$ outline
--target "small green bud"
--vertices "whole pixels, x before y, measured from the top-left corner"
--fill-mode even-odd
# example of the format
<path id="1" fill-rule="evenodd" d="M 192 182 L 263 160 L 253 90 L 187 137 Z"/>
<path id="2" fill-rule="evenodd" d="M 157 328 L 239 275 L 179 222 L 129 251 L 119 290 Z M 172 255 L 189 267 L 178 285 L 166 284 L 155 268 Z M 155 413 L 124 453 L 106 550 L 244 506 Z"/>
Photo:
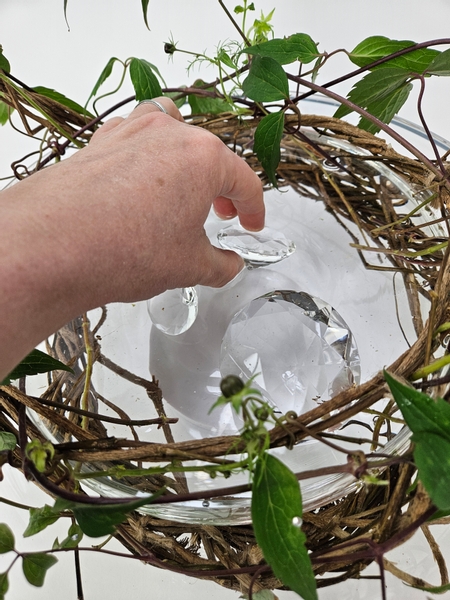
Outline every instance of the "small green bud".
<path id="1" fill-rule="evenodd" d="M 175 53 L 176 49 L 176 47 L 174 43 L 170 42 L 166 42 L 165 44 L 164 42 L 164 52 L 167 54 L 172 55 Z"/>
<path id="2" fill-rule="evenodd" d="M 228 375 L 221 380 L 220 387 L 222 393 L 225 398 L 229 398 L 241 392 L 244 387 L 244 383 L 238 376 L 232 375 Z"/>
<path id="3" fill-rule="evenodd" d="M 261 421 L 266 421 L 269 417 L 269 410 L 265 407 L 259 407 L 254 410 L 254 414 L 257 419 Z"/>

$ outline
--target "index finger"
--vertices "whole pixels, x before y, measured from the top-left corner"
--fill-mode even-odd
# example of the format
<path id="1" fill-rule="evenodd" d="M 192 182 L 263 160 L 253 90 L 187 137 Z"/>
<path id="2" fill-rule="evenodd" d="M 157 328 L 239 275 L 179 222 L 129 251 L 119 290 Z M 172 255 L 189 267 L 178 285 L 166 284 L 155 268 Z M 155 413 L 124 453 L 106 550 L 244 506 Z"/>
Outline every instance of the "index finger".
<path id="1" fill-rule="evenodd" d="M 264 228 L 265 212 L 262 184 L 259 178 L 243 159 L 234 153 L 227 147 L 226 159 L 222 163 L 224 170 L 221 191 L 213 203 L 214 208 L 219 216 L 227 218 L 237 215 L 242 226 L 246 229 L 253 231 L 258 231 Z"/>

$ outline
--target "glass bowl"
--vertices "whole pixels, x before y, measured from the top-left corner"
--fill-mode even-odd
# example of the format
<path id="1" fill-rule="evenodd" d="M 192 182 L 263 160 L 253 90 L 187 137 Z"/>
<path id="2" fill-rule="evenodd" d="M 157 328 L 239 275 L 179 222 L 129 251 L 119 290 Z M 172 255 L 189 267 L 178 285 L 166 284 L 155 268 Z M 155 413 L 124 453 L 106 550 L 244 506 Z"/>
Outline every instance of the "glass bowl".
<path id="1" fill-rule="evenodd" d="M 347 231 L 327 209 L 316 190 L 303 188 L 300 194 L 292 188 L 266 191 L 267 224 L 294 242 L 297 250 L 285 260 L 262 268 L 244 271 L 234 280 L 219 290 L 198 286 L 198 315 L 192 326 L 179 336 L 167 335 L 151 323 L 145 303 L 109 305 L 107 319 L 98 331 L 102 353 L 122 369 L 146 380 L 156 377 L 163 392 L 167 416 L 179 419 L 171 428 L 175 442 L 235 434 L 241 424 L 229 406 L 209 412 L 220 394 L 222 341 L 233 316 L 255 298 L 281 290 L 305 292 L 330 304 L 346 322 L 356 341 L 360 360 L 361 380 L 366 381 L 401 355 L 415 338 L 405 287 L 392 271 L 377 268 L 390 265 L 383 254 L 372 254 L 368 258 L 376 268 L 368 270 L 350 243 L 358 231 L 354 224 L 346 222 Z M 233 525 L 250 523 L 250 492 L 237 495 L 142 507 L 141 512 L 177 522 Z M 418 206 L 424 199 L 413 186 L 380 162 L 364 160 L 369 153 L 345 141 L 324 136 L 311 129 L 308 134 L 315 142 L 354 158 L 351 167 L 362 177 L 371 176 L 388 187 L 405 215 Z M 100 396 L 117 405 L 133 419 L 146 419 L 156 416 L 154 408 L 142 386 L 97 362 L 94 367 L 93 387 Z M 271 450 L 295 472 L 346 463 L 346 454 L 314 440 L 305 440 L 289 450 L 285 447 Z M 349 474 L 334 474 L 301 481 L 304 511 L 309 511 L 334 501 L 357 489 L 362 484 Z M 219 476 L 211 478 L 207 472 L 199 471 L 183 474 L 185 488 L 193 493 L 248 483 L 248 474 L 233 475 L 226 480 Z M 142 488 L 109 476 L 83 480 L 83 486 L 102 495 L 112 497 L 135 496 L 142 493 Z M 344 427 L 341 433 L 356 440 L 365 439 L 373 421 L 372 415 L 364 413 Z M 394 436 L 383 446 L 383 454 L 402 454 L 409 446 L 409 430 L 399 425 Z M 164 442 L 163 431 L 157 427 L 134 427 L 141 441 Z M 225 224 L 211 212 L 205 225 L 206 234 L 216 246 L 217 236 Z M 33 419 L 40 430 L 54 442 L 62 440 L 35 414 Z M 122 425 L 107 425 L 108 435 L 118 438 L 129 435 L 129 430 Z M 433 211 L 427 205 L 414 216 L 415 222 L 432 220 Z M 324 160 L 313 152 L 306 151 L 301 158 L 305 164 Z M 322 163 L 324 177 L 339 170 L 339 163 Z M 355 444 L 345 441 L 345 449 L 368 451 L 370 443 Z M 98 409 L 102 414 L 114 414 L 107 404 Z M 432 225 L 429 233 L 441 235 L 440 225 Z M 93 323 L 101 316 L 98 310 L 89 315 Z M 413 125 L 405 124 L 416 136 L 421 131 Z M 202 466 L 200 461 L 190 460 L 189 466 Z"/>

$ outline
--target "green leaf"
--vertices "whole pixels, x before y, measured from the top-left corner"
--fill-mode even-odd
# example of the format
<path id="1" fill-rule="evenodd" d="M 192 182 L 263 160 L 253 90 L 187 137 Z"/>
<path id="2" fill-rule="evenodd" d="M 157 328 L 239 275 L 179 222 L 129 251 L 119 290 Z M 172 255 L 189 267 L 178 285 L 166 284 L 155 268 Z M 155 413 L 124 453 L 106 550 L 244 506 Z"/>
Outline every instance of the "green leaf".
<path id="1" fill-rule="evenodd" d="M 150 29 L 148 23 L 148 8 L 149 0 L 141 0 L 142 7 L 144 20 L 147 29 Z"/>
<path id="2" fill-rule="evenodd" d="M 57 563 L 57 558 L 51 555 L 43 553 L 27 553 L 22 555 L 22 564 L 23 572 L 28 582 L 36 587 L 40 587 L 43 585 L 46 573 L 48 569 Z"/>
<path id="3" fill-rule="evenodd" d="M 215 98 L 202 96 L 198 96 L 190 94 L 188 98 L 189 105 L 190 105 L 192 114 L 220 114 L 220 113 L 233 111 L 233 106 L 226 101 L 220 98 Z M 201 87 L 205 82 L 199 79 L 194 82 L 194 87 Z M 207 91 L 213 91 L 214 88 L 208 88 Z"/>
<path id="4" fill-rule="evenodd" d="M 450 76 L 450 49 L 447 49 L 439 54 L 430 64 L 427 69 L 427 74 L 433 75 L 446 76 Z"/>
<path id="5" fill-rule="evenodd" d="M 67 549 L 74 548 L 78 546 L 83 537 L 83 533 L 80 527 L 77 523 L 72 523 L 68 531 L 68 536 L 61 542 L 58 541 L 58 537 L 55 541 L 53 545 L 53 549 Z"/>
<path id="6" fill-rule="evenodd" d="M 15 435 L 9 432 L 1 431 L 0 432 L 0 451 L 10 450 L 14 450 L 16 446 L 17 442 Z"/>
<path id="7" fill-rule="evenodd" d="M 112 72 L 113 68 L 115 62 L 121 62 L 117 57 L 111 57 L 106 65 L 102 71 L 87 100 L 86 104 L 88 104 L 89 100 L 96 95 L 98 91 L 101 86 L 110 76 Z"/>
<path id="8" fill-rule="evenodd" d="M 9 588 L 8 575 L 7 571 L 6 573 L 1 573 L 0 576 L 0 600 L 4 600 L 5 595 Z"/>
<path id="9" fill-rule="evenodd" d="M 348 99 L 357 105 L 363 108 L 368 108 L 368 106 L 378 102 L 389 96 L 396 90 L 404 86 L 410 77 L 401 69 L 386 67 L 369 73 L 354 85 L 348 95 Z M 333 115 L 337 118 L 341 118 L 353 110 L 342 104 Z"/>
<path id="10" fill-rule="evenodd" d="M 281 110 L 280 112 L 268 114 L 260 122 L 255 132 L 254 141 L 254 149 L 263 168 L 272 184 L 277 188 L 276 172 L 280 159 L 280 144 L 283 132 L 284 122 L 284 114 Z"/>
<path id="11" fill-rule="evenodd" d="M 54 508 L 48 505 L 45 505 L 41 508 L 29 508 L 30 517 L 28 525 L 22 537 L 29 537 L 36 534 L 55 522 L 59 519 L 59 513 L 54 511 Z"/>
<path id="12" fill-rule="evenodd" d="M 270 57 L 282 65 L 291 63 L 297 60 L 303 63 L 308 63 L 313 61 L 320 55 L 317 45 L 308 34 L 299 33 L 283 39 L 275 39 L 246 48 L 242 52 L 253 55 L 258 55 L 264 57 Z"/>
<path id="13" fill-rule="evenodd" d="M 217 59 L 221 62 L 232 69 L 236 69 L 236 66 L 226 51 L 222 48 L 219 52 L 217 56 Z"/>
<path id="14" fill-rule="evenodd" d="M 442 436 L 433 432 L 429 432 L 414 433 L 412 439 L 415 444 L 414 451 L 414 460 L 418 469 L 418 475 L 425 488 L 434 504 L 441 510 L 450 510 L 450 441 Z"/>
<path id="15" fill-rule="evenodd" d="M 434 504 L 442 511 L 450 511 L 450 405 L 444 400 L 440 398 L 435 400 L 423 393 L 405 384 L 391 374 L 385 372 L 384 375 L 398 406 L 401 411 L 406 423 L 413 433 L 414 451 L 414 459 L 418 469 L 418 475 Z"/>
<path id="16" fill-rule="evenodd" d="M 154 501 L 158 497 L 165 491 L 161 489 L 158 493 L 121 504 L 112 504 L 94 505 L 78 503 L 64 503 L 64 508 L 72 510 L 81 529 L 85 534 L 91 537 L 99 537 L 114 533 L 116 526 L 121 523 L 126 519 L 128 513 Z M 61 504 L 57 501 L 54 506 L 54 510 L 60 510 Z"/>
<path id="17" fill-rule="evenodd" d="M 415 42 L 407 40 L 392 40 L 383 36 L 371 36 L 363 41 L 355 47 L 349 55 L 350 60 L 355 64 L 360 67 L 366 66 L 372 62 L 396 52 L 415 45 Z M 423 73 L 429 66 L 432 61 L 439 55 L 439 51 L 427 48 L 422 48 L 396 58 L 376 68 L 377 69 L 387 66 L 400 68 L 411 73 Z"/>
<path id="18" fill-rule="evenodd" d="M 1 383 L 1 385 L 7 385 L 12 380 L 14 380 L 24 376 L 29 376 L 56 370 L 63 370 L 73 373 L 72 369 L 63 363 L 45 353 L 35 349 L 21 361 L 21 362 Z"/>
<path id="19" fill-rule="evenodd" d="M 395 90 L 390 94 L 384 98 L 367 106 L 367 111 L 388 125 L 393 117 L 397 114 L 408 98 L 413 86 L 410 82 L 402 87 Z M 375 134 L 381 129 L 369 119 L 361 118 L 358 125 L 360 128 Z"/>
<path id="20" fill-rule="evenodd" d="M 137 101 L 154 98 L 162 95 L 162 90 L 158 80 L 153 71 L 152 65 L 147 61 L 143 59 L 132 58 L 130 64 L 130 76 L 135 92 Z"/>
<path id="21" fill-rule="evenodd" d="M 294 524 L 294 520 L 302 517 L 302 503 L 299 484 L 295 476 L 281 461 L 269 454 L 264 454 L 256 463 L 253 485 L 252 498 L 252 516 L 253 526 L 257 542 L 261 548 L 265 558 L 272 568 L 275 574 L 284 584 L 297 593 L 305 600 L 317 600 L 316 584 L 307 550 L 305 546 L 306 537 L 301 528 Z"/>
<path id="22" fill-rule="evenodd" d="M 450 405 L 444 400 L 440 398 L 436 400 L 404 383 L 396 377 L 386 371 L 385 370 L 384 375 L 395 400 L 410 430 L 415 434 L 431 432 L 441 436 L 450 442 Z"/>
<path id="23" fill-rule="evenodd" d="M 35 92 L 56 101 L 70 109 L 82 115 L 91 118 L 95 117 L 83 107 L 74 101 L 66 97 L 62 94 L 53 89 L 47 88 L 42 86 L 38 86 L 33 88 Z"/>
<path id="24" fill-rule="evenodd" d="M 274 59 L 267 56 L 265 57 L 255 56 L 252 61 L 248 75 L 243 83 L 242 88 L 246 96 L 258 102 L 268 102 L 285 99 L 289 98 L 289 89 L 287 75 L 279 63 Z"/>
<path id="25" fill-rule="evenodd" d="M 5 125 L 8 121 L 10 113 L 14 110 L 13 108 L 8 105 L 4 102 L 0 100 L 0 125 Z"/>
<path id="26" fill-rule="evenodd" d="M 15 544 L 14 536 L 10 528 L 5 523 L 0 523 L 0 555 L 8 552 L 14 550 Z"/>
<path id="27" fill-rule="evenodd" d="M 3 49 L 1 45 L 0 46 L 0 69 L 4 70 L 4 71 L 9 73 L 10 71 L 10 64 L 6 57 L 5 57 L 3 53 Z"/>

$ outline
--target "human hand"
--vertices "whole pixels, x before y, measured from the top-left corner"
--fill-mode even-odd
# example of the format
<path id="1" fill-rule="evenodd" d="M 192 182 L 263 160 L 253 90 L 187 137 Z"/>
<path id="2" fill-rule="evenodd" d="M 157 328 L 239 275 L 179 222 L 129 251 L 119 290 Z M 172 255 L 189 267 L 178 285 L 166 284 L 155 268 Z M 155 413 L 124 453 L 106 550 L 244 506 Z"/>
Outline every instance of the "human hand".
<path id="1" fill-rule="evenodd" d="M 179 111 L 168 98 L 158 98 L 170 115 L 166 115 L 150 104 L 141 104 L 126 119 L 116 118 L 109 121 L 95 133 L 88 148 L 77 154 L 71 167 L 81 171 L 90 203 L 84 208 L 91 217 L 96 236 L 102 235 L 104 242 L 101 264 L 107 274 L 106 286 L 111 287 L 111 276 L 116 281 L 111 297 L 122 300 L 134 300 L 147 298 L 169 288 L 198 284 L 220 286 L 234 277 L 244 264 L 237 255 L 213 247 L 205 235 L 203 227 L 212 203 L 217 215 L 228 218 L 237 214 L 242 225 L 250 230 L 260 230 L 264 225 L 264 210 L 261 182 L 247 165 L 212 134 L 184 123 Z"/>
<path id="2" fill-rule="evenodd" d="M 167 289 L 197 285 L 221 286 L 233 278 L 244 265 L 238 254 L 213 247 L 207 238 L 203 226 L 212 204 L 219 215 L 229 217 L 237 214 L 243 227 L 259 231 L 264 225 L 264 208 L 261 182 L 249 167 L 217 138 L 204 130 L 185 124 L 174 104 L 168 98 L 159 98 L 169 115 L 150 104 L 141 104 L 126 118 L 112 118 L 96 132 L 89 145 L 69 158 L 39 172 L 2 192 L 0 196 L 0 211 L 3 225 L 0 240 L 0 327 L 4 341 L 4 353 L 0 352 L 0 370 L 11 368 L 34 346 L 72 318 L 90 309 L 113 301 L 134 301 L 149 298 Z"/>

